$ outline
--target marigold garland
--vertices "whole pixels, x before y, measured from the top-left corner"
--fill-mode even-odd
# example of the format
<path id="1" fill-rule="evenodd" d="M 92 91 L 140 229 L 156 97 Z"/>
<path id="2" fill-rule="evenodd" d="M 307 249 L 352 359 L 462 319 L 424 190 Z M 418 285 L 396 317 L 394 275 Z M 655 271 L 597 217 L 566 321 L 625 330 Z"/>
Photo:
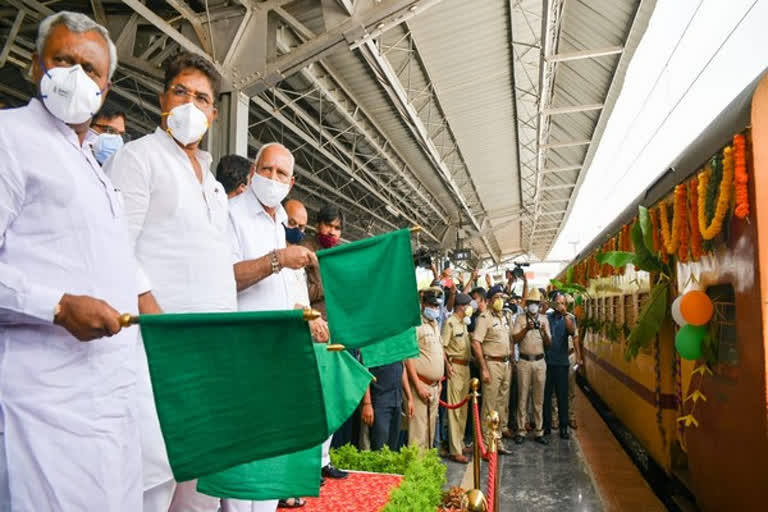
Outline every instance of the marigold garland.
<path id="1" fill-rule="evenodd" d="M 747 184 L 748 180 L 745 136 L 741 134 L 736 134 L 733 138 L 734 179 L 735 183 L 735 196 L 736 206 L 734 212 L 737 218 L 744 219 L 749 215 L 749 201 Z"/>
<path id="2" fill-rule="evenodd" d="M 690 240 L 689 233 L 689 224 L 688 205 L 687 188 L 687 184 L 681 184 L 675 187 L 675 218 L 679 217 L 679 236 L 678 259 L 681 262 L 687 262 L 689 258 L 689 244 Z"/>
<path id="3" fill-rule="evenodd" d="M 692 261 L 697 262 L 703 254 L 702 239 L 697 214 L 698 216 L 698 205 L 697 180 L 695 179 L 690 181 L 688 185 L 689 189 L 689 193 L 690 207 L 688 211 L 689 215 L 690 241 L 690 251 Z"/>
<path id="4" fill-rule="evenodd" d="M 704 240 L 713 240 L 722 230 L 723 222 L 730 206 L 730 195 L 733 182 L 734 167 L 733 162 L 732 148 L 729 146 L 723 149 L 722 172 L 722 178 L 719 185 L 719 192 L 716 203 L 716 207 L 711 222 L 707 226 L 706 204 L 707 198 L 706 196 L 709 185 L 710 175 L 705 171 L 699 175 L 699 186 L 698 190 L 699 196 L 699 213 L 698 217 L 701 234 Z"/>
<path id="5" fill-rule="evenodd" d="M 659 205 L 660 227 L 660 232 L 663 245 L 663 249 L 668 254 L 673 254 L 678 250 L 680 239 L 680 220 L 679 209 L 677 204 L 676 195 L 673 214 L 672 230 L 670 231 L 667 206 L 666 201 L 662 200 Z"/>

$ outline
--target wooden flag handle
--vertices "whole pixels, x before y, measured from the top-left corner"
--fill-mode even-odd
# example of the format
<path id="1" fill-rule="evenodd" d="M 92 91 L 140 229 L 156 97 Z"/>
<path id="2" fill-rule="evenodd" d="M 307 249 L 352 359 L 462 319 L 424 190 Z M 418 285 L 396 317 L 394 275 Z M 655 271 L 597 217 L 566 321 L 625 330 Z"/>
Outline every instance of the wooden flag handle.
<path id="1" fill-rule="evenodd" d="M 414 226 L 409 229 L 411 234 L 417 233 L 421 232 L 423 228 L 421 226 L 417 225 L 415 226 Z"/>

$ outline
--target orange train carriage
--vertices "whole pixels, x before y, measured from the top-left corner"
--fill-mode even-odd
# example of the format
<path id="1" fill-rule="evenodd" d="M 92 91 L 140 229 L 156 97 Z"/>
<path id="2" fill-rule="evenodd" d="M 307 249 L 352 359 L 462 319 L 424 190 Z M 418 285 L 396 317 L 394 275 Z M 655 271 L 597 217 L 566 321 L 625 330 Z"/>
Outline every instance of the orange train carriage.
<path id="1" fill-rule="evenodd" d="M 582 335 L 585 349 L 585 378 L 589 385 L 660 468 L 686 486 L 702 511 L 768 510 L 768 357 L 768 103 L 768 74 L 745 89 L 672 164 L 670 169 L 637 199 L 573 261 L 559 279 L 570 278 L 588 289 L 581 312 L 589 329 Z M 676 186 L 684 184 L 691 200 L 696 193 L 698 175 L 713 155 L 733 144 L 734 134 L 746 135 L 748 184 L 736 194 L 735 185 L 721 232 L 712 242 L 694 240 L 697 216 L 690 216 L 687 225 L 678 224 L 684 248 L 666 255 L 673 270 L 666 317 L 654 339 L 630 360 L 625 359 L 628 336 L 649 296 L 653 276 L 630 265 L 620 270 L 597 264 L 593 258 L 597 251 L 633 249 L 628 227 L 635 221 L 640 204 L 648 208 L 658 220 L 659 205 L 665 201 L 671 217 Z M 716 307 L 709 327 L 712 341 L 710 357 L 692 361 L 681 359 L 674 346 L 677 327 L 669 312 L 673 298 L 695 288 L 707 292 Z M 666 223 L 666 242 L 670 242 L 672 219 Z M 665 252 L 663 235 L 657 234 L 660 254 Z"/>

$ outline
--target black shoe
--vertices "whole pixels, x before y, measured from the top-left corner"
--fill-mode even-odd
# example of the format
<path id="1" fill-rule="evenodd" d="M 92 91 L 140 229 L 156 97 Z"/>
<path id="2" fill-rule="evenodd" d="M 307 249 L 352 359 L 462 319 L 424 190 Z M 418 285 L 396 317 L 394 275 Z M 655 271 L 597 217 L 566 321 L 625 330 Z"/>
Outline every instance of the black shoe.
<path id="1" fill-rule="evenodd" d="M 562 439 L 566 440 L 570 439 L 570 436 L 567 430 L 561 430 L 559 434 L 559 437 Z"/>
<path id="2" fill-rule="evenodd" d="M 548 445 L 549 443 L 549 441 L 543 436 L 537 436 L 539 437 L 535 437 L 534 442 L 544 445 Z"/>
<path id="3" fill-rule="evenodd" d="M 523 444 L 524 441 L 524 437 L 519 435 L 516 435 L 514 439 L 515 444 L 519 445 Z"/>
<path id="4" fill-rule="evenodd" d="M 550 428 L 546 428 L 545 430 L 544 428 L 543 434 L 546 436 L 551 435 L 551 430 Z"/>
<path id="5" fill-rule="evenodd" d="M 329 464 L 322 468 L 322 476 L 335 479 L 343 479 L 348 476 L 348 472 L 343 471 L 336 468 L 333 465 Z"/>
<path id="6" fill-rule="evenodd" d="M 326 482 L 326 478 L 321 476 L 320 483 L 321 488 Z"/>

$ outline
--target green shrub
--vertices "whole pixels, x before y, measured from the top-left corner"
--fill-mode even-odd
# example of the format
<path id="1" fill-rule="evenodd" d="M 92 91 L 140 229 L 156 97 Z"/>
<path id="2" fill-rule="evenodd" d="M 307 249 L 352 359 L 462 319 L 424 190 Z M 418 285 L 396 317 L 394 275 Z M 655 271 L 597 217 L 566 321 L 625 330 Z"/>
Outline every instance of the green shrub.
<path id="1" fill-rule="evenodd" d="M 386 447 L 377 451 L 359 451 L 351 445 L 346 445 L 340 448 L 331 450 L 331 459 L 334 466 L 344 469 L 372 472 L 399 474 L 405 477 L 399 486 L 391 491 L 388 503 L 382 512 L 424 512 L 436 509 L 442 503 L 442 489 L 446 482 L 446 470 L 435 449 L 424 451 L 416 447 L 403 447 L 400 452 L 393 452 Z"/>

